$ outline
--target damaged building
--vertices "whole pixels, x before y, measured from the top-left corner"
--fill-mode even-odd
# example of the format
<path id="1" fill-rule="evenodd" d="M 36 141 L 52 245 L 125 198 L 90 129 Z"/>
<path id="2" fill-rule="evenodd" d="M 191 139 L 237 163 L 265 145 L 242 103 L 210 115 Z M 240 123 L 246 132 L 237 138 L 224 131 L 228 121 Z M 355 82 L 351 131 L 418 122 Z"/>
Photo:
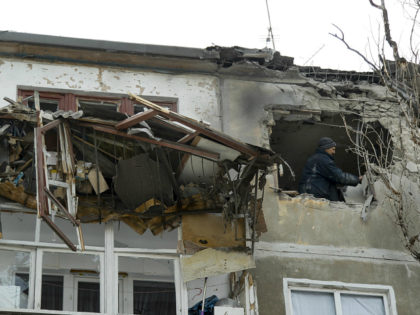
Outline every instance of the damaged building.
<path id="1" fill-rule="evenodd" d="M 417 203 L 419 162 L 414 151 L 405 151 L 417 143 L 409 128 L 402 123 L 397 96 L 384 86 L 377 74 L 336 71 L 294 66 L 293 59 L 267 49 L 224 48 L 216 46 L 203 49 L 110 42 L 9 32 L 0 34 L 0 147 L 0 313 L 72 314 L 81 312 L 118 314 L 198 314 L 202 304 L 216 314 L 306 314 L 314 308 L 323 314 L 415 314 L 419 306 L 419 263 L 403 243 L 404 236 L 393 215 L 389 191 L 403 184 L 406 202 Z M 345 202 L 333 202 L 297 192 L 297 185 L 305 162 L 323 136 L 332 137 L 337 143 L 336 164 L 345 171 L 365 176 L 361 184 L 344 192 Z M 375 178 L 385 169 L 400 176 L 390 188 Z M 364 156 L 356 150 L 361 144 L 367 149 Z"/>

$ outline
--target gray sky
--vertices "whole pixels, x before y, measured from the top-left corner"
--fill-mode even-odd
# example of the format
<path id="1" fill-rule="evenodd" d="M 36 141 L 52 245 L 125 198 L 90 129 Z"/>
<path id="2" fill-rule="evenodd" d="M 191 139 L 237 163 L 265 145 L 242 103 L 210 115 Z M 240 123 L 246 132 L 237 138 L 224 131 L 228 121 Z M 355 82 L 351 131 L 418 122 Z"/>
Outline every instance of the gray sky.
<path id="1" fill-rule="evenodd" d="M 4 30 L 73 37 L 153 44 L 204 48 L 211 45 L 230 46 L 241 46 L 249 48 L 262 48 L 266 46 L 266 39 L 268 32 L 268 20 L 265 0 L 130 0 L 111 1 L 107 0 L 37 0 L 2 0 L 1 7 L 0 30 Z M 374 41 L 382 42 L 382 35 L 378 35 L 378 26 L 381 21 L 380 12 L 370 6 L 368 0 L 268 0 L 276 48 L 281 54 L 294 57 L 296 64 L 304 64 L 336 69 L 353 70 L 368 70 L 363 61 L 345 48 L 343 44 L 327 34 L 336 31 L 332 24 L 336 24 L 342 28 L 346 35 L 346 40 L 363 53 L 376 56 L 378 48 Z M 410 32 L 411 25 L 405 17 L 400 2 L 396 0 L 387 0 L 391 18 L 393 35 L 397 41 L 403 43 Z"/>

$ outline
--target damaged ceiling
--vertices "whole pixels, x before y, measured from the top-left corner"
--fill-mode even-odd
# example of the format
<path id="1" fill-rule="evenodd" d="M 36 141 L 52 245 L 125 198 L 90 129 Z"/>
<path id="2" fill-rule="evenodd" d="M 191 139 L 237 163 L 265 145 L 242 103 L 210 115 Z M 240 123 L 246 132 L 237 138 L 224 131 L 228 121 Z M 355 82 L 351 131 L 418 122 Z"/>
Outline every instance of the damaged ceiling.
<path id="1" fill-rule="evenodd" d="M 78 111 L 59 111 L 40 110 L 39 94 L 35 93 L 25 100 L 14 101 L 5 98 L 11 105 L 0 109 L 0 144 L 2 148 L 0 156 L 0 196 L 31 209 L 36 209 L 38 214 L 73 251 L 78 249 L 51 219 L 52 214 L 67 219 L 74 227 L 79 240 L 79 248 L 84 249 L 82 226 L 87 223 L 102 223 L 112 220 L 120 220 L 140 234 L 149 229 L 156 235 L 166 230 L 174 229 L 182 223 L 182 218 L 193 216 L 198 219 L 185 221 L 195 225 L 201 220 L 223 226 L 222 231 L 229 227 L 235 241 L 232 246 L 245 248 L 245 241 L 254 241 L 264 228 L 260 192 L 264 187 L 266 170 L 273 162 L 275 155 L 271 151 L 243 143 L 213 129 L 207 125 L 184 116 L 130 93 L 131 98 L 144 109 L 131 116 L 116 112 L 112 115 L 101 107 L 84 112 L 79 102 Z M 202 236 L 190 235 L 183 247 L 187 251 L 220 246 Z M 244 234 L 244 217 L 249 222 L 252 234 L 247 240 Z M 28 99 L 32 102 L 33 108 L 28 106 Z M 221 219 L 211 219 L 211 215 Z"/>

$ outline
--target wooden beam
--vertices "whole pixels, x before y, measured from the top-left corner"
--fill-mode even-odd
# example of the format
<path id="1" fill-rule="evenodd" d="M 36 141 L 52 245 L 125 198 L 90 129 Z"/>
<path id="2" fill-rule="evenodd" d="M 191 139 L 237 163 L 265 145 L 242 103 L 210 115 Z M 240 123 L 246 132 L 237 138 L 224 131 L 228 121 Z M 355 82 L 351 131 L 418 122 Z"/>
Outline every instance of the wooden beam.
<path id="1" fill-rule="evenodd" d="M 56 127 L 62 123 L 62 121 L 61 119 L 58 119 L 54 120 L 47 124 L 41 127 L 39 127 L 42 133 L 46 133 L 47 131 Z"/>
<path id="2" fill-rule="evenodd" d="M 128 134 L 108 127 L 90 124 L 79 123 L 79 125 L 90 127 L 96 130 L 115 135 L 127 138 L 157 145 L 162 147 L 166 147 L 183 152 L 184 152 L 199 156 L 213 160 L 217 160 L 220 158 L 220 154 L 206 150 L 194 148 L 194 147 L 166 140 L 157 140 Z"/>
<path id="3" fill-rule="evenodd" d="M 200 134 L 198 133 L 200 132 L 196 131 L 195 132 L 188 134 L 183 137 L 176 142 L 184 144 L 186 143 Z"/>
<path id="4" fill-rule="evenodd" d="M 181 123 L 188 127 L 189 127 L 212 139 L 217 141 L 238 151 L 249 155 L 254 157 L 258 155 L 258 152 L 251 147 L 241 142 L 219 132 L 214 130 L 202 123 L 169 110 L 161 107 L 151 102 L 129 92 L 130 97 L 134 99 L 140 103 L 156 111 L 161 115 L 167 117 L 167 118 Z"/>
<path id="5" fill-rule="evenodd" d="M 158 113 L 157 111 L 153 110 L 146 110 L 148 111 L 141 112 L 134 115 L 116 124 L 115 127 L 117 130 L 126 129 L 132 126 L 145 120 L 147 120 L 157 115 Z"/>
<path id="6" fill-rule="evenodd" d="M 188 134 L 192 132 L 191 128 L 188 128 L 179 124 L 175 124 L 175 123 L 162 117 L 158 115 L 151 119 L 150 122 L 152 122 L 158 124 L 171 130 L 173 130 L 181 133 Z"/>

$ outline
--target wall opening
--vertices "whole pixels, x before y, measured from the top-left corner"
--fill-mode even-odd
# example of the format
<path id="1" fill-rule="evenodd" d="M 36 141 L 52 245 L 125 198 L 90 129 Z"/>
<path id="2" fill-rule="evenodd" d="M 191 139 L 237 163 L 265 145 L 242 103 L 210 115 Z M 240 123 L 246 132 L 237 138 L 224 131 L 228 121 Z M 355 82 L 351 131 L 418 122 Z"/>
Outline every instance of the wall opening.
<path id="1" fill-rule="evenodd" d="M 284 175 L 279 177 L 278 181 L 280 189 L 289 190 L 298 190 L 298 184 L 302 174 L 303 169 L 307 160 L 315 151 L 321 137 L 330 137 L 337 143 L 335 159 L 336 165 L 344 171 L 355 175 L 359 175 L 359 169 L 358 160 L 356 154 L 351 151 L 352 143 L 348 136 L 342 119 L 340 115 L 330 115 L 322 114 L 317 119 L 305 120 L 289 120 L 287 116 L 282 119 L 276 119 L 272 131 L 270 138 L 271 149 L 277 153 L 289 164 L 295 175 L 294 177 L 288 167 L 283 166 Z M 345 121 L 354 128 L 357 128 L 357 117 L 353 116 L 348 116 Z"/>
<path id="2" fill-rule="evenodd" d="M 297 191 L 302 172 L 307 160 L 316 151 L 320 137 L 331 137 L 337 144 L 335 158 L 336 165 L 345 172 L 360 176 L 366 174 L 366 163 L 373 163 L 382 168 L 386 168 L 392 163 L 393 155 L 393 144 L 391 134 L 379 121 L 364 122 L 360 116 L 352 114 L 346 114 L 297 109 L 289 109 L 273 110 L 273 115 L 275 122 L 270 137 L 271 149 L 277 153 L 289 164 L 290 168 L 284 163 L 282 167 L 282 174 L 278 171 L 278 188 L 284 191 Z M 348 187 L 343 197 L 349 202 L 364 203 L 365 193 L 360 185 L 356 187 Z M 358 155 L 355 148 L 359 146 Z"/>

